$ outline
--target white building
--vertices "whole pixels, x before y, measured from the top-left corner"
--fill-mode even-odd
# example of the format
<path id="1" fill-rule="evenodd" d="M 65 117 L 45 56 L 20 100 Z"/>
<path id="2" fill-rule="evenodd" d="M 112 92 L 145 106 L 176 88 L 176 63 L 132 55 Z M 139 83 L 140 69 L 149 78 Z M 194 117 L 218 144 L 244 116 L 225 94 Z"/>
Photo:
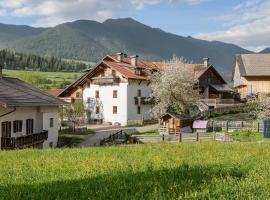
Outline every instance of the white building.
<path id="1" fill-rule="evenodd" d="M 1 149 L 10 149 L 30 147 L 36 147 L 40 148 L 47 147 L 56 147 L 58 140 L 58 131 L 59 127 L 58 120 L 58 111 L 59 105 L 67 104 L 60 99 L 50 95 L 44 91 L 38 89 L 18 79 L 6 77 L 3 76 L 0 69 L 0 133 L 1 143 L 0 145 Z"/>
<path id="2" fill-rule="evenodd" d="M 121 53 L 122 54 L 107 56 L 103 59 L 90 71 L 86 72 L 80 79 L 66 89 L 59 97 L 68 97 L 81 88 L 82 88 L 83 93 L 82 97 L 88 109 L 91 113 L 91 117 L 94 121 L 102 123 L 118 124 L 123 125 L 139 124 L 146 120 L 151 120 L 151 99 L 150 77 L 163 63 L 141 61 L 138 60 L 138 56 L 128 57 L 125 54 Z"/>

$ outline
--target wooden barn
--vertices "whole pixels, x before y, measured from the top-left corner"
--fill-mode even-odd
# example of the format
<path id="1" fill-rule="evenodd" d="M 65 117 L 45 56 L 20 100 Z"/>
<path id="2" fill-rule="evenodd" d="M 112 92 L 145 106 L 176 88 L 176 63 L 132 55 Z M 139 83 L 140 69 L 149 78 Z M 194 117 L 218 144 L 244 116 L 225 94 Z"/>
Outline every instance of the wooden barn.
<path id="1" fill-rule="evenodd" d="M 182 128 L 190 126 L 191 128 L 193 121 L 193 120 L 189 115 L 172 113 L 167 113 L 161 117 L 160 120 L 160 133 L 163 134 L 172 134 L 179 133 Z"/>

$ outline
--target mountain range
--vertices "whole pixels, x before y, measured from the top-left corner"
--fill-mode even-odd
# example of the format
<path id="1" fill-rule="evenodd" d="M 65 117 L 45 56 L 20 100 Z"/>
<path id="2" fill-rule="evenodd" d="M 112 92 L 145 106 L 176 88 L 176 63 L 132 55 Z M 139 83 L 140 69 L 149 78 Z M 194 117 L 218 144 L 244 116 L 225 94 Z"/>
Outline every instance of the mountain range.
<path id="1" fill-rule="evenodd" d="M 235 54 L 248 53 L 254 53 L 236 45 L 217 41 L 209 41 L 197 39 L 189 36 L 184 37 L 166 32 L 160 29 L 147 26 L 131 18 L 125 18 L 123 19 L 109 19 L 102 23 L 88 20 L 82 20 L 61 24 L 55 27 L 47 28 L 36 28 L 28 26 L 0 24 L 0 48 L 6 48 L 20 52 L 26 53 L 30 53 L 47 56 L 54 56 L 69 59 L 73 59 L 89 61 L 97 61 L 105 55 L 120 52 L 124 52 L 128 54 L 137 54 L 141 57 L 148 60 L 169 60 L 173 55 L 182 56 L 188 60 L 197 63 L 201 63 L 203 57 L 209 57 L 211 62 L 222 74 L 228 81 L 231 75 L 231 68 Z M 270 48 L 264 51 L 269 52 Z"/>

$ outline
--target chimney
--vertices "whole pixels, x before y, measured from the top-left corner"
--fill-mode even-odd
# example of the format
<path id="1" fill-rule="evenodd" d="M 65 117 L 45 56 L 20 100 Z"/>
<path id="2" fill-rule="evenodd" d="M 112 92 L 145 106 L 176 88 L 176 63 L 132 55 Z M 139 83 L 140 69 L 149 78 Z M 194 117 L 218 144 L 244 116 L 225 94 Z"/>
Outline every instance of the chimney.
<path id="1" fill-rule="evenodd" d="M 118 53 L 116 54 L 117 56 L 117 60 L 120 62 L 122 62 L 125 55 L 125 54 L 121 52 L 122 53 Z"/>
<path id="2" fill-rule="evenodd" d="M 138 62 L 138 60 L 139 56 L 137 55 L 129 57 L 131 58 L 131 65 L 133 66 L 137 66 Z"/>
<path id="3" fill-rule="evenodd" d="M 208 67 L 209 66 L 209 62 L 210 58 L 203 58 L 203 61 L 204 67 Z"/>

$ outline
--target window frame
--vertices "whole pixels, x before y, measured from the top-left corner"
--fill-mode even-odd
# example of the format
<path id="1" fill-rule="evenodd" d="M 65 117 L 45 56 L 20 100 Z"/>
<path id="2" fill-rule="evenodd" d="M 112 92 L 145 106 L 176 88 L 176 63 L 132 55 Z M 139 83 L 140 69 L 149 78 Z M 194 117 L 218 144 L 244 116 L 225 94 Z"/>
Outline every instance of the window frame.
<path id="1" fill-rule="evenodd" d="M 26 121 L 26 135 L 30 135 L 34 133 L 34 119 L 32 118 L 28 119 Z"/>
<path id="2" fill-rule="evenodd" d="M 49 127 L 52 128 L 54 127 L 54 118 L 50 118 L 49 121 Z"/>
<path id="3" fill-rule="evenodd" d="M 100 114 L 100 106 L 96 106 L 96 112 L 94 113 L 99 114 Z"/>
<path id="4" fill-rule="evenodd" d="M 117 106 L 113 106 L 113 114 L 118 114 L 118 107 Z"/>
<path id="5" fill-rule="evenodd" d="M 113 90 L 113 98 L 118 98 L 118 90 Z"/>
<path id="6" fill-rule="evenodd" d="M 13 133 L 21 133 L 22 132 L 23 120 L 14 120 L 13 123 Z"/>
<path id="7" fill-rule="evenodd" d="M 96 99 L 100 98 L 100 94 L 99 90 L 96 90 L 95 93 L 95 97 Z"/>

